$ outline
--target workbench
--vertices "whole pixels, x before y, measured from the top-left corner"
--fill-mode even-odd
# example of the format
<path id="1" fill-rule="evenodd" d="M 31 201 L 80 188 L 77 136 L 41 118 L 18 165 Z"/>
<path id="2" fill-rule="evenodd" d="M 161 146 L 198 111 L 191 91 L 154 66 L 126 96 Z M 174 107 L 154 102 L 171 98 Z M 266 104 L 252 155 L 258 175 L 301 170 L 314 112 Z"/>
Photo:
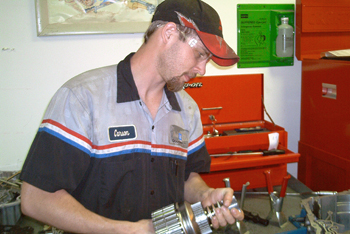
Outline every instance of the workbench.
<path id="1" fill-rule="evenodd" d="M 288 181 L 287 194 L 283 203 L 283 207 L 282 211 L 287 217 L 294 215 L 299 215 L 301 211 L 301 207 L 300 204 L 301 200 L 307 198 L 306 196 L 288 196 L 288 193 L 298 193 L 311 192 L 311 190 L 302 183 L 293 177 Z M 268 195 L 255 195 L 247 194 L 245 198 L 244 205 L 245 210 L 259 214 L 260 217 L 265 218 L 268 214 L 270 210 L 270 199 Z M 243 221 L 247 227 L 250 234 L 268 234 L 281 233 L 290 231 L 298 229 L 291 223 L 289 221 L 282 230 L 278 225 L 276 216 L 271 220 L 269 225 L 265 227 L 260 224 L 256 224 L 250 221 Z M 36 234 L 43 230 L 43 224 L 26 216 L 22 216 L 18 223 L 20 227 L 30 226 L 34 228 L 34 234 Z M 224 230 L 219 230 L 213 233 L 219 234 L 224 233 L 238 233 L 234 227 L 228 227 Z M 247 192 L 257 191 L 258 192 L 267 192 L 267 188 L 249 189 L 249 185 L 247 188 Z M 238 190 L 235 195 L 238 202 L 240 203 L 240 193 Z M 274 186 L 274 190 L 279 193 L 281 186 Z M 232 177 L 231 180 L 235 180 Z"/>
<path id="2" fill-rule="evenodd" d="M 313 191 L 310 189 L 301 182 L 292 176 L 289 180 L 288 185 L 286 192 L 287 194 L 284 199 L 282 211 L 286 216 L 288 218 L 294 215 L 299 215 L 301 212 L 301 200 L 308 198 L 306 195 L 302 196 L 288 196 L 288 193 L 302 193 L 309 192 Z M 245 224 L 250 234 L 268 234 L 283 233 L 292 231 L 296 231 L 297 229 L 290 221 L 282 228 L 279 227 L 277 218 L 274 216 L 270 221 L 268 226 L 264 226 L 260 224 L 253 223 L 252 221 L 244 221 Z M 256 195 L 246 194 L 243 209 L 248 211 L 259 215 L 260 217 L 265 218 L 268 216 L 270 209 L 270 197 L 267 195 Z M 230 228 L 226 227 L 225 231 L 217 231 L 213 234 L 229 233 L 231 234 L 235 233 L 239 233 L 235 227 Z M 253 192 L 267 192 L 267 188 L 249 189 L 249 185 L 246 193 Z M 234 195 L 239 203 L 241 198 L 239 191 Z M 274 191 L 279 192 L 282 186 L 274 186 Z"/>

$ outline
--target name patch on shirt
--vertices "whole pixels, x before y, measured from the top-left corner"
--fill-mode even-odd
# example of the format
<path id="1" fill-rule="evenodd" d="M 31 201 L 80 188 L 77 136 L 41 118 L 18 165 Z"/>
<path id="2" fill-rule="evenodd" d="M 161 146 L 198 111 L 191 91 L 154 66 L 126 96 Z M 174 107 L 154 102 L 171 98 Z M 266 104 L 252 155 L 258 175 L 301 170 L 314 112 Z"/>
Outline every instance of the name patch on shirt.
<path id="1" fill-rule="evenodd" d="M 108 130 L 109 137 L 109 141 L 116 141 L 130 139 L 136 139 L 137 135 L 136 128 L 134 125 L 125 125 L 121 126 L 117 126 L 109 127 Z"/>
<path id="2" fill-rule="evenodd" d="M 184 148 L 187 148 L 189 143 L 189 131 L 181 128 L 180 127 L 175 125 L 171 125 L 170 128 L 170 143 L 173 144 L 178 145 Z"/>

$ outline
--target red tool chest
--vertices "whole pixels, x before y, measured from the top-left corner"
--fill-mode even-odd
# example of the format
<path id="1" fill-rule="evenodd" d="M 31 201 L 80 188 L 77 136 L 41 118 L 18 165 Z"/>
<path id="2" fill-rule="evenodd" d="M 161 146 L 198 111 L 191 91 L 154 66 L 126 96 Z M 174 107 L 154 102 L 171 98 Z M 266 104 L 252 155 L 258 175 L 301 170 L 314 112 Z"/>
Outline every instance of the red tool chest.
<path id="1" fill-rule="evenodd" d="M 248 75 L 233 75 L 198 77 L 193 79 L 185 85 L 185 90 L 192 96 L 199 106 L 207 148 L 210 154 L 223 154 L 231 152 L 250 150 L 255 151 L 269 149 L 269 133 L 279 133 L 279 138 L 278 149 L 284 149 L 286 154 L 267 156 L 255 155 L 212 157 L 212 161 L 210 173 L 201 175 L 208 185 L 214 187 L 224 187 L 223 179 L 230 176 L 231 182 L 231 187 L 236 190 L 241 190 L 243 183 L 250 182 L 249 188 L 267 187 L 264 171 L 270 170 L 273 185 L 282 185 L 283 177 L 287 175 L 287 163 L 298 162 L 299 154 L 288 150 L 287 145 L 288 134 L 283 128 L 268 121 L 264 121 L 263 88 L 263 74 L 250 74 Z M 241 132 L 236 129 L 254 128 L 257 131 Z M 218 136 L 213 136 L 217 130 Z M 207 138 L 209 132 L 212 136 Z"/>
<path id="2" fill-rule="evenodd" d="M 350 0 L 296 0 L 296 56 L 298 60 L 311 59 L 320 59 L 322 56 L 322 52 L 336 50 L 349 49 L 350 37 L 350 23 L 349 19 L 350 5 Z"/>
<path id="3" fill-rule="evenodd" d="M 350 188 L 350 81 L 349 77 L 350 71 L 350 61 L 316 60 L 303 60 L 301 110 L 301 125 L 299 147 L 299 151 L 301 155 L 300 161 L 298 165 L 298 179 L 315 191 L 322 190 L 343 191 Z M 332 90 L 333 96 L 328 97 L 322 92 L 323 84 L 330 84 L 337 88 Z"/>
<path id="4" fill-rule="evenodd" d="M 350 81 L 349 77 L 350 71 L 350 61 L 321 59 L 326 51 L 350 49 L 350 27 L 348 14 L 350 10 L 350 0 L 336 0 L 332 1 L 324 0 L 296 0 L 296 56 L 302 63 L 301 114 L 301 123 L 299 147 L 300 159 L 298 166 L 298 179 L 314 191 L 325 190 L 343 191 L 350 188 Z"/>

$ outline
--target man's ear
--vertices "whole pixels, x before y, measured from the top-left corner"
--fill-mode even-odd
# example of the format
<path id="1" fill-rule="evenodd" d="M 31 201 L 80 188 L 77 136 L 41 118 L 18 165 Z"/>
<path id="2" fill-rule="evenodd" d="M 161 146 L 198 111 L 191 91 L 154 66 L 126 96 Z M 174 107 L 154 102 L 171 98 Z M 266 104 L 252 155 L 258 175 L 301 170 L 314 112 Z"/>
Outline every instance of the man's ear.
<path id="1" fill-rule="evenodd" d="M 177 33 L 177 28 L 175 23 L 171 22 L 170 22 L 163 26 L 161 36 L 162 36 L 162 40 L 164 43 L 168 43 L 172 38 L 176 38 L 173 36 L 178 36 Z"/>

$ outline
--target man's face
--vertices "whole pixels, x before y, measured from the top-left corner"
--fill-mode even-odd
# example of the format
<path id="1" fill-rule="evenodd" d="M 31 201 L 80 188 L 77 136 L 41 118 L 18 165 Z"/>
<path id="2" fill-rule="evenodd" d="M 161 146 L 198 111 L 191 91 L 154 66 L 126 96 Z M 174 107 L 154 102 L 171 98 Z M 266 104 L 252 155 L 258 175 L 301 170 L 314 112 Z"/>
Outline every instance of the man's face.
<path id="1" fill-rule="evenodd" d="M 183 87 L 184 83 L 197 76 L 197 74 L 201 75 L 205 75 L 205 67 L 211 56 L 210 52 L 208 51 L 198 37 L 199 36 L 194 36 L 186 39 L 185 42 L 181 41 L 180 39 L 175 43 L 167 50 L 160 56 L 157 66 L 160 74 L 163 78 L 166 83 L 169 90 L 175 92 L 180 91 Z"/>

